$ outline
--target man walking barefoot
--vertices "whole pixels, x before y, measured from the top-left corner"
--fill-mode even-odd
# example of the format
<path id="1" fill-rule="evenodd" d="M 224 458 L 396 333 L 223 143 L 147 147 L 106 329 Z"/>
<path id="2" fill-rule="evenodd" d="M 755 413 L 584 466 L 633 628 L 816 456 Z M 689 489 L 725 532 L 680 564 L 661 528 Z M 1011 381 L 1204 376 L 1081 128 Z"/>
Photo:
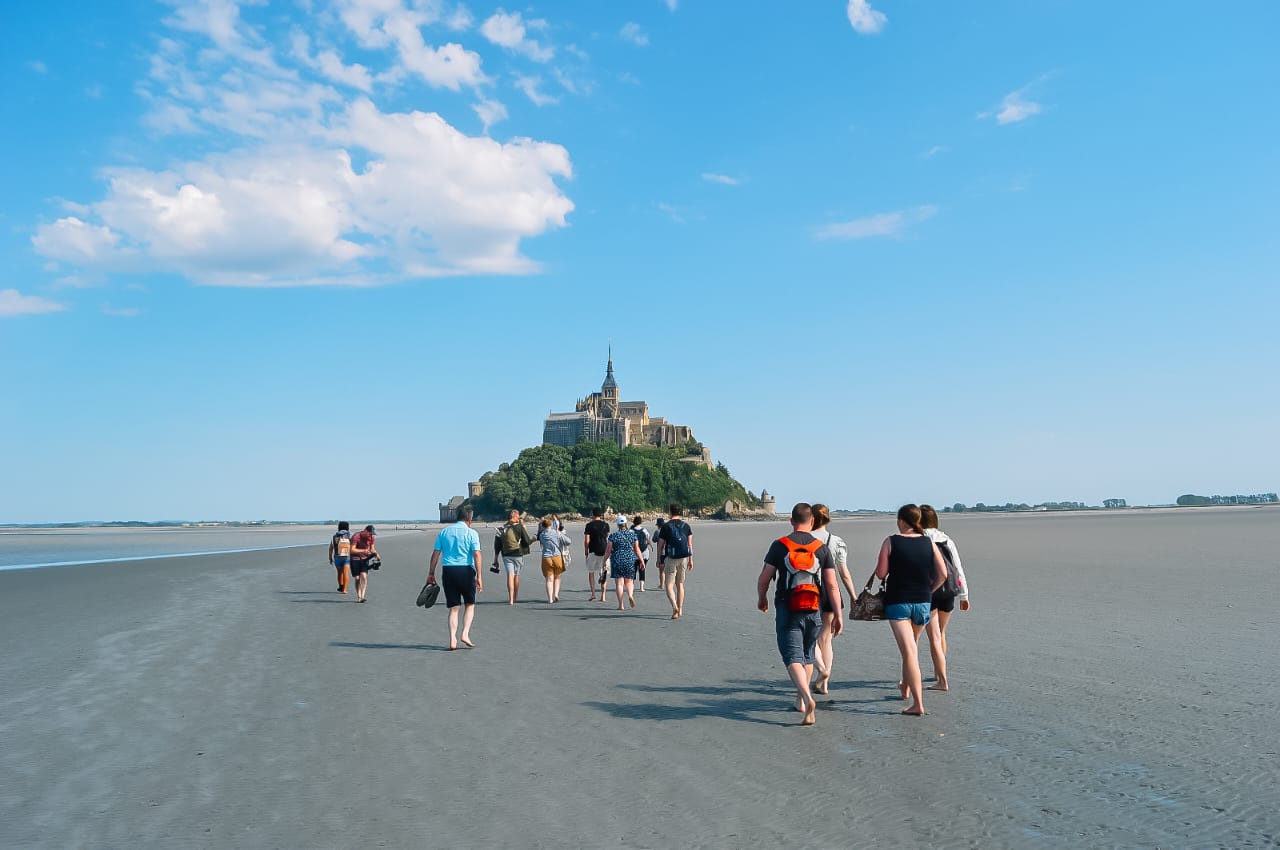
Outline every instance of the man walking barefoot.
<path id="1" fill-rule="evenodd" d="M 429 569 L 428 582 L 434 581 L 437 567 L 443 565 L 441 586 L 446 596 L 449 630 L 449 650 L 456 650 L 458 640 L 469 647 L 474 647 L 470 634 L 474 614 L 476 594 L 483 591 L 482 568 L 482 547 L 478 533 L 471 528 L 474 510 L 469 506 L 465 505 L 458 510 L 458 521 L 440 532 L 436 539 Z M 461 635 L 457 636 L 458 620 L 458 607 L 461 603 L 465 605 Z"/>
<path id="2" fill-rule="evenodd" d="M 667 597 L 672 607 L 671 619 L 678 619 L 682 616 L 684 604 L 686 573 L 693 571 L 693 533 L 691 527 L 681 518 L 682 510 L 680 504 L 672 504 L 669 509 L 670 517 L 658 534 L 659 549 L 663 552 L 662 562 L 664 566 L 663 579 Z"/>
<path id="3" fill-rule="evenodd" d="M 523 564 L 523 556 L 529 554 L 532 541 L 520 519 L 520 512 L 514 509 L 509 512 L 508 522 L 500 528 L 496 537 L 496 548 L 494 564 L 496 569 L 499 553 L 506 576 L 506 583 L 510 605 L 514 605 L 518 598 L 520 583 L 520 575 Z"/>
<path id="4" fill-rule="evenodd" d="M 586 524 L 584 532 L 584 552 L 591 595 L 588 601 L 595 601 L 597 580 L 600 585 L 599 601 L 604 602 L 604 588 L 605 580 L 600 578 L 603 574 L 607 579 L 605 553 L 610 532 L 609 526 L 602 518 L 604 511 L 600 508 L 593 508 L 593 519 Z"/>
<path id="5" fill-rule="evenodd" d="M 796 709 L 801 712 L 803 726 L 816 723 L 816 702 L 810 689 L 815 660 L 815 649 L 822 626 L 821 599 L 824 594 L 835 615 L 831 627 L 833 636 L 840 634 L 843 628 L 840 596 L 834 558 L 827 546 L 812 535 L 813 515 L 809 503 L 796 503 L 791 514 L 792 533 L 773 542 L 766 555 L 758 583 L 758 610 L 768 612 L 767 592 L 770 584 L 777 575 L 778 581 L 774 599 L 777 643 L 783 662 L 796 689 Z"/>

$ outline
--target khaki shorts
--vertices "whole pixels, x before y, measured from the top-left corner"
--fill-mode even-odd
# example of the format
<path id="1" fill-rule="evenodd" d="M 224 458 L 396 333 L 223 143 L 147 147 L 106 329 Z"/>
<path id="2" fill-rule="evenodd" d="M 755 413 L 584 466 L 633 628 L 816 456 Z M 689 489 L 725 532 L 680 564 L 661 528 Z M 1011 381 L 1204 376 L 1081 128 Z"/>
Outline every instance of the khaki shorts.
<path id="1" fill-rule="evenodd" d="M 681 584 L 684 582 L 687 569 L 690 558 L 673 558 L 667 557 L 664 561 L 664 576 L 668 579 L 674 579 L 677 584 Z"/>
<path id="2" fill-rule="evenodd" d="M 608 563 L 603 555 L 588 554 L 586 557 L 586 567 L 589 573 L 599 573 L 605 571 Z"/>
<path id="3" fill-rule="evenodd" d="M 551 557 L 541 559 L 541 571 L 544 576 L 549 578 L 558 576 L 564 573 L 565 569 L 563 556 L 558 554 Z"/>

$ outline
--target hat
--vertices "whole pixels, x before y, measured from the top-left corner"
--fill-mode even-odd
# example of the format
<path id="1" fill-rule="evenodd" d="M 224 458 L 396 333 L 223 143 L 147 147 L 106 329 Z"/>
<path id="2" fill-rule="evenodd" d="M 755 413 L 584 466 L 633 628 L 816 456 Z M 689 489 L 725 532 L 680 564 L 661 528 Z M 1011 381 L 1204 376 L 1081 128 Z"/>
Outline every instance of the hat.
<path id="1" fill-rule="evenodd" d="M 373 525 L 367 525 L 364 530 L 370 533 L 376 533 L 375 528 Z"/>
<path id="2" fill-rule="evenodd" d="M 616 520 L 618 525 L 626 525 L 627 521 L 626 516 L 619 515 Z"/>

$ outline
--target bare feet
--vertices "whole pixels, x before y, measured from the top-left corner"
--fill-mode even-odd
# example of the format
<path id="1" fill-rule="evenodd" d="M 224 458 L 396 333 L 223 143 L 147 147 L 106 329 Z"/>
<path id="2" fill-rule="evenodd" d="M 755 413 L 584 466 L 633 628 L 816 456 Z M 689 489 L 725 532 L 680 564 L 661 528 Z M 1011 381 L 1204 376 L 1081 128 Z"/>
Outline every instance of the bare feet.
<path id="1" fill-rule="evenodd" d="M 919 704 L 914 704 L 914 705 L 902 711 L 901 714 L 907 716 L 913 716 L 918 717 L 922 716 L 926 713 Z"/>
<path id="2" fill-rule="evenodd" d="M 927 690 L 945 692 L 949 691 L 949 686 L 945 683 L 939 683 L 925 687 Z"/>
<path id="3" fill-rule="evenodd" d="M 821 695 L 827 695 L 829 692 L 829 685 L 830 675 L 821 675 L 814 683 L 812 687 L 812 692 Z"/>
<path id="4" fill-rule="evenodd" d="M 674 620 L 678 619 L 680 615 L 678 610 L 673 610 L 673 612 L 670 619 Z"/>
<path id="5" fill-rule="evenodd" d="M 474 648 L 475 644 L 466 636 L 462 636 L 460 639 L 462 643 L 469 647 Z"/>
<path id="6" fill-rule="evenodd" d="M 908 685 L 901 681 L 897 685 L 901 695 L 901 699 L 906 700 L 910 698 L 911 691 Z"/>
<path id="7" fill-rule="evenodd" d="M 801 721 L 801 725 L 810 726 L 816 724 L 816 713 L 817 703 L 810 697 L 806 705 L 804 705 L 804 713 Z"/>
<path id="8" fill-rule="evenodd" d="M 630 607 L 635 609 L 636 605 L 636 600 L 634 594 L 629 596 Z"/>
<path id="9" fill-rule="evenodd" d="M 620 604 L 619 604 L 617 608 L 617 610 L 621 611 L 625 610 L 624 606 Z"/>

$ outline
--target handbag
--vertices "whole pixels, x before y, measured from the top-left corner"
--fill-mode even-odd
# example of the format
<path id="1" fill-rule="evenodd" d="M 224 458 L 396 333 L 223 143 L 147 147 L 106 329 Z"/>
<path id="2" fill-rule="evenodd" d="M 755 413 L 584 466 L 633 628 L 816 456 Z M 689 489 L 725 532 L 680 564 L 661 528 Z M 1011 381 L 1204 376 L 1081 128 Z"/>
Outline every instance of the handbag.
<path id="1" fill-rule="evenodd" d="M 423 587 L 417 597 L 416 604 L 418 607 L 429 608 L 435 604 L 438 598 L 440 591 L 440 586 L 433 581 L 428 581 Z"/>
<path id="2" fill-rule="evenodd" d="M 369 558 L 368 562 L 367 562 L 369 570 L 379 570 L 382 562 L 379 556 L 375 554 Z"/>
<path id="3" fill-rule="evenodd" d="M 879 588 L 875 595 L 871 593 L 872 582 L 876 580 L 873 576 L 850 606 L 850 619 L 861 621 L 875 621 L 884 619 L 884 608 L 885 582 L 881 578 Z"/>

